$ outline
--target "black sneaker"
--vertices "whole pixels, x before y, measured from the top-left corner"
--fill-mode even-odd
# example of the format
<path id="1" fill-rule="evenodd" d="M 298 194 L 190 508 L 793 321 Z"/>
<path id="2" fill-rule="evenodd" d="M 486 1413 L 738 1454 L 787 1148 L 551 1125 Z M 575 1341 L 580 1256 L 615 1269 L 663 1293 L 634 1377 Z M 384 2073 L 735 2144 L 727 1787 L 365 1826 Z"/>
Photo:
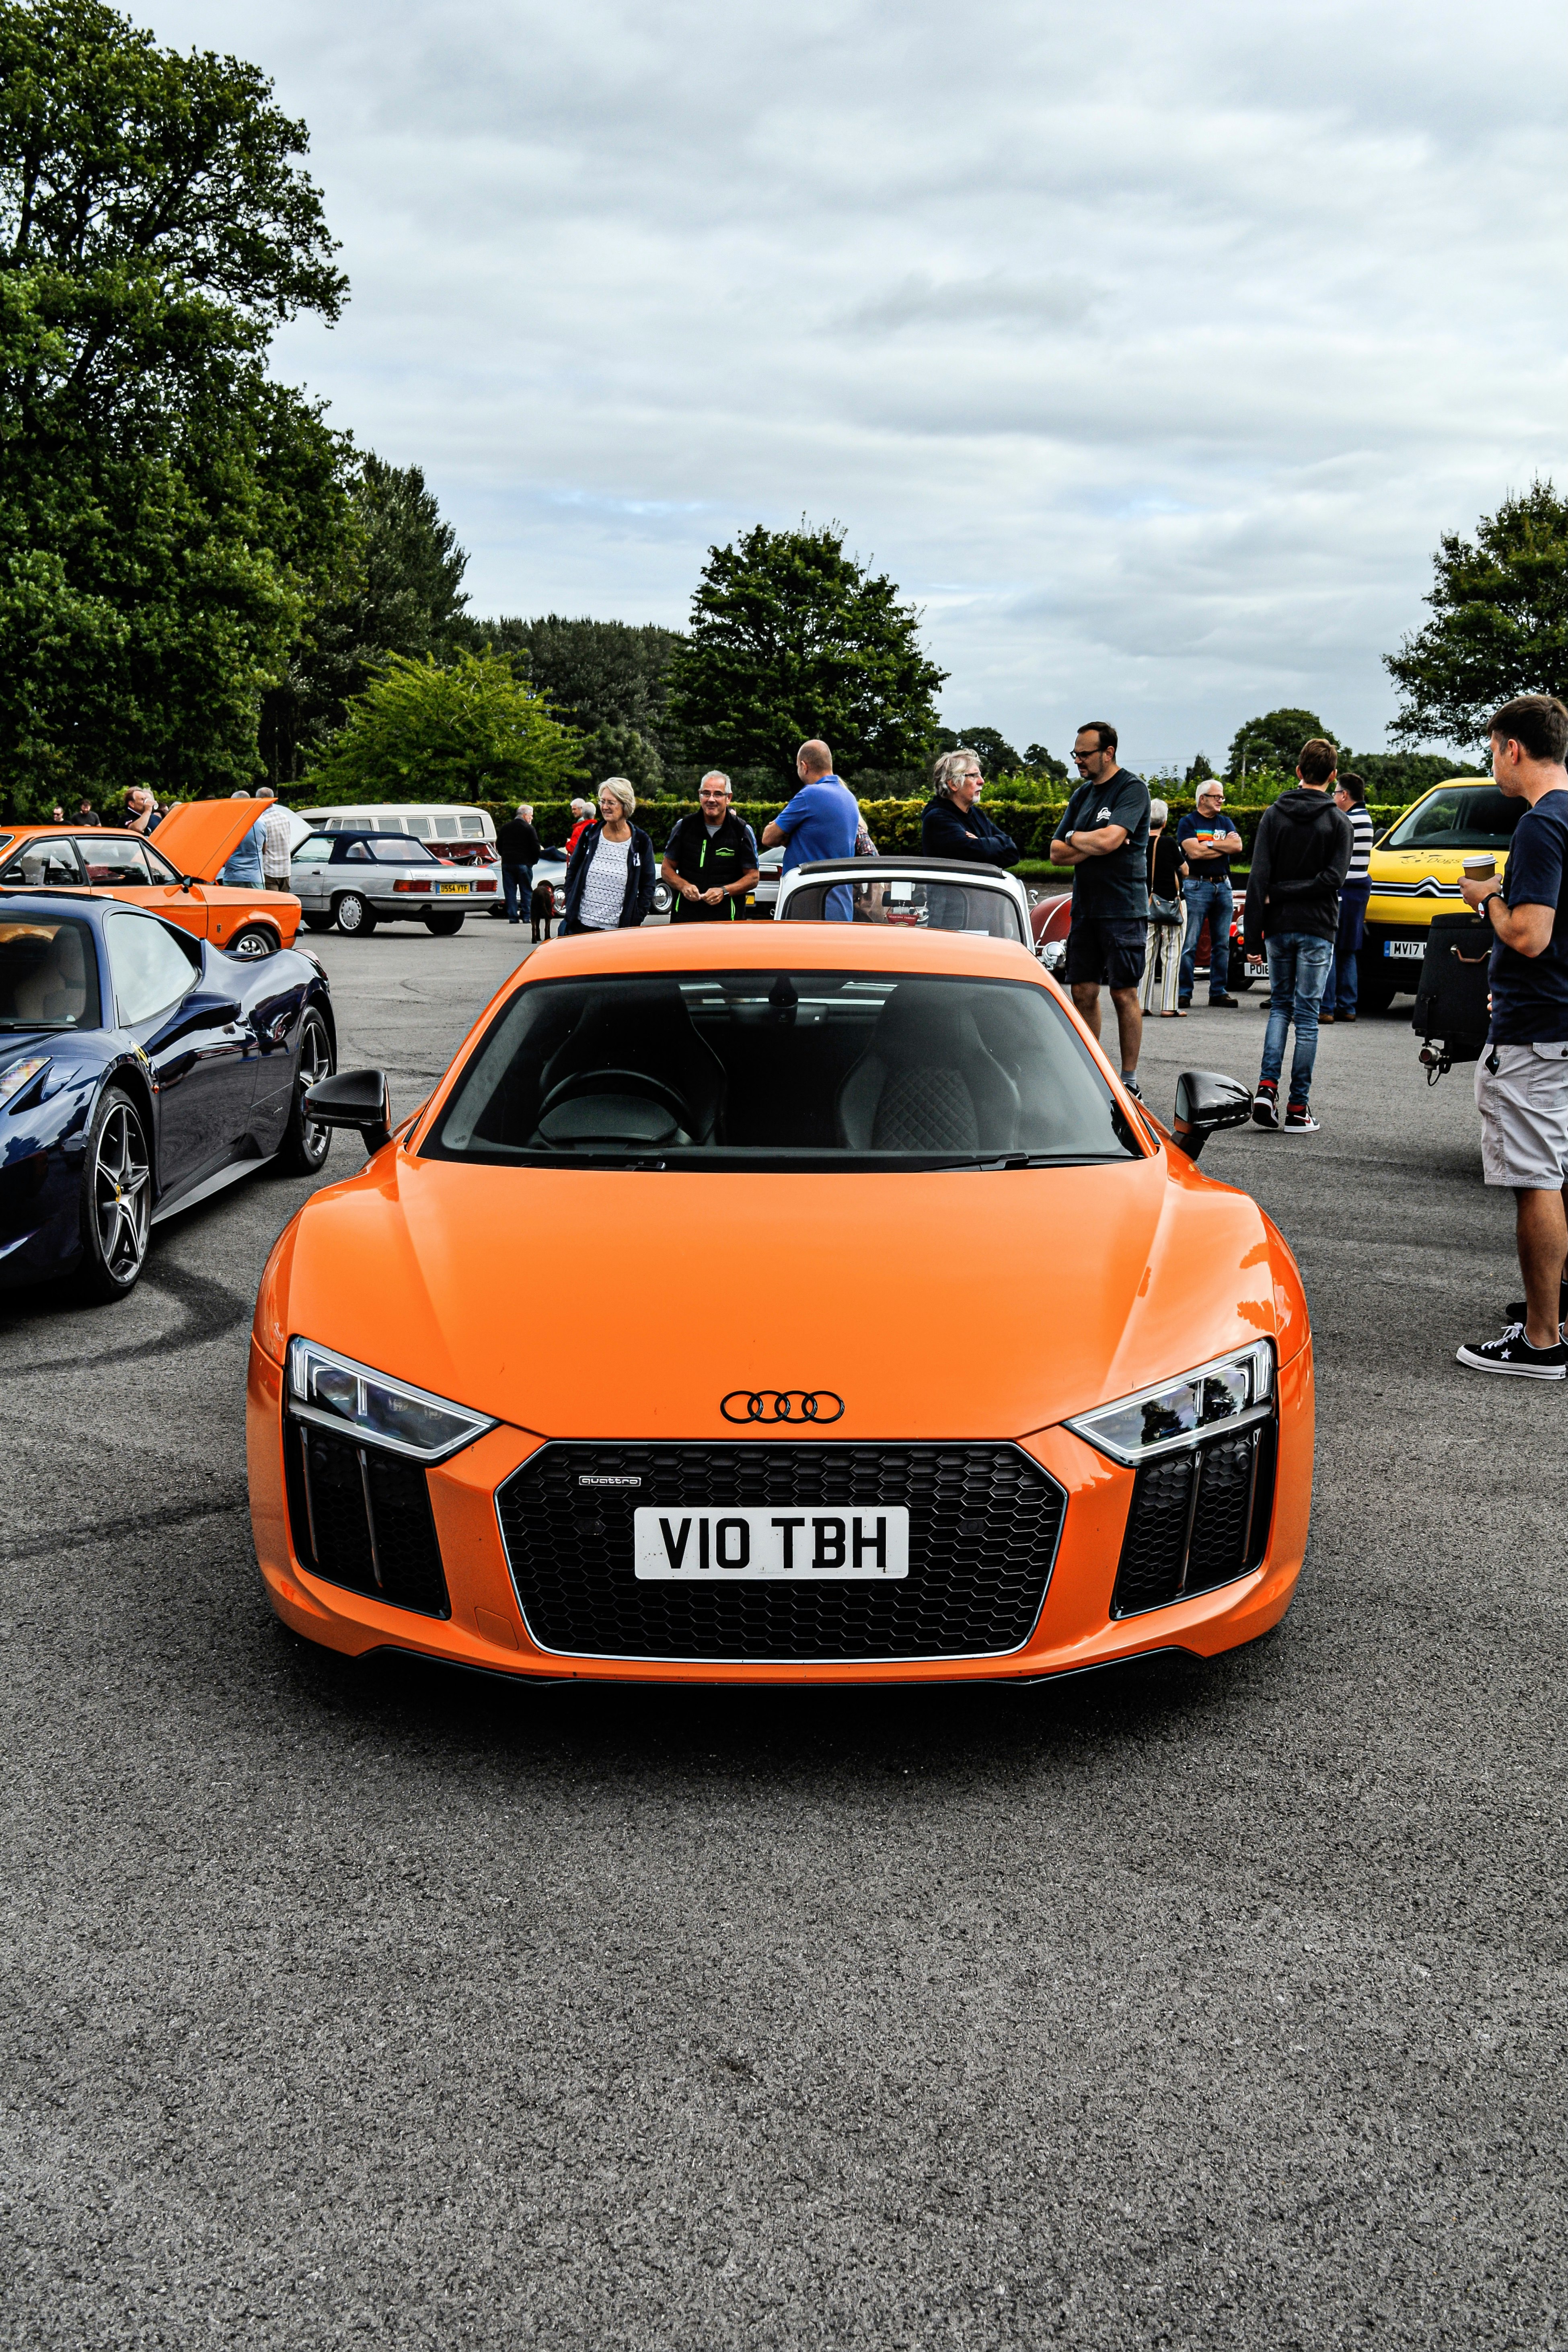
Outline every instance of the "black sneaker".
<path id="1" fill-rule="evenodd" d="M 1320 1124 L 1312 1116 L 1307 1103 L 1292 1102 L 1288 1106 L 1283 1123 L 1284 1131 L 1301 1133 L 1319 1131 Z"/>
<path id="2" fill-rule="evenodd" d="M 1227 993 L 1211 996 L 1207 1001 L 1211 1009 L 1239 1009 L 1239 1000 Z"/>
<path id="3" fill-rule="evenodd" d="M 1123 1076 L 1121 1081 L 1125 1091 L 1136 1100 L 1142 1103 L 1144 1099 L 1142 1089 L 1135 1076 Z"/>
<path id="4" fill-rule="evenodd" d="M 1541 1349 L 1531 1345 L 1525 1337 L 1523 1322 L 1509 1323 L 1500 1339 L 1492 1341 L 1462 1346 L 1457 1352 L 1456 1361 L 1479 1370 L 1541 1380 L 1561 1381 L 1568 1376 L 1568 1348 L 1560 1336 L 1556 1344 Z"/>
<path id="5" fill-rule="evenodd" d="M 1256 1092 L 1251 1115 L 1253 1123 L 1263 1129 L 1278 1129 L 1280 1124 L 1277 1092 L 1277 1088 L 1266 1083 L 1261 1083 Z"/>

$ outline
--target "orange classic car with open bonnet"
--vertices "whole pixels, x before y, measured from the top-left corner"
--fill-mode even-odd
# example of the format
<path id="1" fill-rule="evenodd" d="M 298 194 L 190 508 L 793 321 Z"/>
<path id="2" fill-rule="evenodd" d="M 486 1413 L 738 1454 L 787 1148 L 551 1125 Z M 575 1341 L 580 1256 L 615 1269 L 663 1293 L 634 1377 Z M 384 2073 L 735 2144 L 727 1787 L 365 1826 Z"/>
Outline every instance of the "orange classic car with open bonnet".
<path id="1" fill-rule="evenodd" d="M 368 1164 L 309 1200 L 272 1250 L 257 1300 L 248 1384 L 248 1470 L 258 1559 L 275 1610 L 298 1633 L 346 1654 L 394 1648 L 526 1678 L 774 1683 L 1037 1680 L 1169 1648 L 1208 1655 L 1260 1635 L 1284 1614 L 1303 1561 L 1313 1469 L 1313 1351 L 1293 1255 L 1257 1202 L 1194 1164 L 1208 1130 L 1247 1118 L 1247 1090 L 1210 1073 L 1184 1074 L 1170 1132 L 1127 1094 L 1061 992 L 1023 943 L 970 932 L 805 921 L 587 934 L 543 946 L 500 988 L 426 1103 L 393 1132 L 384 1075 L 347 1072 L 311 1090 L 310 1117 L 364 1134 Z M 555 1236 L 568 1269 L 548 1327 L 526 1310 L 518 1236 Z M 665 1270 L 657 1312 L 647 1311 L 644 1268 Z"/>
<path id="2" fill-rule="evenodd" d="M 18 823 L 0 826 L 0 887 L 90 889 L 142 905 L 216 947 L 244 957 L 266 956 L 293 944 L 300 923 L 301 903 L 292 893 L 224 885 L 217 878 L 228 858 L 262 814 L 278 805 L 275 801 L 233 798 L 182 803 L 170 809 L 152 836 L 110 827 Z"/>

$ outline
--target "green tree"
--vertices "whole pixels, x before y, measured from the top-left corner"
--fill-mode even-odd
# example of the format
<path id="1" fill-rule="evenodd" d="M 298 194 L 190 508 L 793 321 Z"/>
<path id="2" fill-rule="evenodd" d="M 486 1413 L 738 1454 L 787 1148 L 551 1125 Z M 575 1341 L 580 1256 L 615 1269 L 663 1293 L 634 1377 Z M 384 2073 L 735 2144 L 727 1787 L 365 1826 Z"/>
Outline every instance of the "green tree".
<path id="1" fill-rule="evenodd" d="M 462 653 L 453 662 L 391 656 L 363 695 L 351 701 L 345 722 L 306 782 L 312 797 L 325 802 L 479 801 L 546 796 L 586 779 L 578 740 L 552 717 L 546 699 L 519 679 L 507 657 L 488 648 L 479 654 Z"/>
<path id="2" fill-rule="evenodd" d="M 940 752 L 963 748 L 974 751 L 988 774 L 1017 772 L 1027 763 L 995 729 L 984 725 L 954 730 L 941 726 L 935 730 L 934 750 Z"/>
<path id="3" fill-rule="evenodd" d="M 1068 769 L 1066 761 L 1053 756 L 1044 745 L 1037 742 L 1026 747 L 1022 764 L 1026 771 L 1058 782 L 1065 782 L 1068 777 Z"/>
<path id="4" fill-rule="evenodd" d="M 331 731 L 343 723 L 349 698 L 363 692 L 378 664 L 394 652 L 409 657 L 450 652 L 462 629 L 467 599 L 460 585 L 468 561 L 417 467 L 398 468 L 366 452 L 349 483 L 350 510 L 356 535 L 342 569 L 342 590 L 311 616 L 291 655 L 285 677 L 264 698 L 260 732 L 261 755 L 275 785 L 299 778 Z"/>
<path id="5" fill-rule="evenodd" d="M 258 773 L 258 709 L 307 616 L 329 590 L 353 534 L 343 476 L 345 446 L 312 404 L 268 377 L 265 351 L 278 322 L 306 310 L 334 320 L 345 295 L 316 189 L 297 164 L 307 133 L 271 103 L 271 86 L 252 66 L 208 53 L 171 54 L 98 0 L 0 0 L 0 789 L 15 810 L 34 813 L 76 786 L 96 793 L 141 780 L 174 794 L 248 782 Z"/>
<path id="6" fill-rule="evenodd" d="M 1506 499 L 1494 516 L 1481 518 L 1474 542 L 1446 533 L 1434 560 L 1435 583 L 1426 600 L 1435 617 L 1384 660 L 1403 698 L 1389 735 L 1405 744 L 1437 739 L 1462 744 L 1484 742 L 1488 717 L 1501 702 L 1522 693 L 1568 694 L 1568 500 L 1559 498 L 1551 480 L 1535 479 L 1527 494 Z"/>
<path id="7" fill-rule="evenodd" d="M 534 687 L 547 694 L 558 714 L 589 739 L 618 740 L 618 730 L 632 730 L 661 765 L 678 757 L 679 748 L 668 721 L 670 663 L 683 641 L 679 632 L 659 626 L 549 614 L 533 619 L 464 620 L 465 642 L 490 645 L 521 659 Z M 605 753 L 594 753 L 595 773 L 623 772 L 636 784 L 641 782 L 630 768 L 599 764 Z"/>
<path id="8" fill-rule="evenodd" d="M 1205 752 L 1198 751 L 1193 762 L 1185 771 L 1184 781 L 1190 783 L 1196 783 L 1214 777 L 1215 772 Z"/>
<path id="9" fill-rule="evenodd" d="M 712 548 L 693 600 L 690 635 L 673 660 L 670 713 L 701 757 L 731 764 L 760 763 L 787 776 L 799 741 L 815 735 L 826 739 L 841 769 L 904 767 L 925 760 L 937 735 L 934 695 L 946 677 L 920 651 L 916 610 L 900 602 L 897 584 L 846 556 L 840 526 L 813 529 L 803 523 L 799 530 L 775 533 L 757 525 L 733 545 Z"/>
<path id="10" fill-rule="evenodd" d="M 1273 710 L 1242 724 L 1232 741 L 1225 772 L 1229 780 L 1260 766 L 1275 768 L 1292 777 L 1302 743 L 1313 735 L 1334 740 L 1317 715 L 1306 709 L 1285 708 Z"/>

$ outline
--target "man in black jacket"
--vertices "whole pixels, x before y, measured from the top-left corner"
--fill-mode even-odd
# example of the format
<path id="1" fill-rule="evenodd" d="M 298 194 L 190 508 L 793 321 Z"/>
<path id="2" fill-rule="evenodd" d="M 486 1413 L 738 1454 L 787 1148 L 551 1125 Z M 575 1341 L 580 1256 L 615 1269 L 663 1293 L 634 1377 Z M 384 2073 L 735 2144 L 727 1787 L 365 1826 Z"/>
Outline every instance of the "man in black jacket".
<path id="1" fill-rule="evenodd" d="M 671 920 L 735 920 L 743 916 L 746 898 L 759 878 L 758 854 L 752 830 L 731 809 L 731 780 L 721 772 L 712 771 L 700 780 L 698 813 L 681 817 L 670 835 L 662 863 L 661 875 L 674 891 Z"/>
<path id="2" fill-rule="evenodd" d="M 500 828 L 496 839 L 501 864 L 507 919 L 511 925 L 520 921 L 520 906 L 530 906 L 532 888 L 532 868 L 541 856 L 541 843 L 532 821 L 533 804 L 519 804 L 516 816 Z"/>
<path id="3" fill-rule="evenodd" d="M 1016 865 L 1020 854 L 1015 843 L 977 806 L 984 782 L 979 758 L 972 749 L 961 748 L 939 757 L 933 770 L 933 795 L 922 813 L 921 854 L 955 863 L 983 863 L 1004 868 Z M 927 887 L 928 922 L 932 928 L 963 929 L 975 919 L 966 892 L 932 883 Z"/>
<path id="4" fill-rule="evenodd" d="M 1319 1008 L 1331 964 L 1340 899 L 1352 850 L 1352 827 L 1329 793 L 1338 770 L 1336 747 L 1323 739 L 1310 739 L 1302 747 L 1297 767 L 1298 784 L 1266 810 L 1255 837 L 1246 896 L 1245 939 L 1251 956 L 1267 947 L 1271 1002 L 1252 1119 L 1265 1129 L 1281 1127 L 1278 1097 L 1288 1027 L 1294 1024 L 1295 1044 L 1284 1130 L 1314 1132 L 1319 1125 L 1310 1110 L 1310 1093 L 1318 1040 Z"/>

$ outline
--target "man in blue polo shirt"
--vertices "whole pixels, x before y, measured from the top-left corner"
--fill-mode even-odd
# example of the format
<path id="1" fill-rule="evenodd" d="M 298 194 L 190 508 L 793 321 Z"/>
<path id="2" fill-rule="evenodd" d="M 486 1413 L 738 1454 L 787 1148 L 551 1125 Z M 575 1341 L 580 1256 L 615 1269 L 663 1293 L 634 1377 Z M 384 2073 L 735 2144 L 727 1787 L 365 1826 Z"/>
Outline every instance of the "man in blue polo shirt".
<path id="1" fill-rule="evenodd" d="M 1489 975 L 1491 1017 L 1488 1052 L 1478 1062 L 1474 1093 L 1481 1118 L 1483 1181 L 1513 1191 L 1516 1202 L 1516 1244 L 1527 1295 L 1510 1308 L 1500 1338 L 1459 1348 L 1457 1360 L 1479 1370 L 1559 1381 L 1568 1373 L 1562 1326 L 1568 1296 L 1568 707 L 1553 697 L 1529 694 L 1503 705 L 1489 720 L 1493 778 L 1504 793 L 1527 803 L 1512 836 L 1504 878 L 1466 879 L 1461 887 L 1466 902 L 1484 914 L 1493 935 Z"/>
<path id="2" fill-rule="evenodd" d="M 854 856 L 859 817 L 858 801 L 834 772 L 831 751 L 825 741 L 814 738 L 801 746 L 795 762 L 801 787 L 776 819 L 765 825 L 761 841 L 765 848 L 785 844 L 783 873 L 822 860 Z M 851 921 L 853 915 L 852 889 L 847 885 L 827 891 L 823 911 L 826 920 Z"/>

